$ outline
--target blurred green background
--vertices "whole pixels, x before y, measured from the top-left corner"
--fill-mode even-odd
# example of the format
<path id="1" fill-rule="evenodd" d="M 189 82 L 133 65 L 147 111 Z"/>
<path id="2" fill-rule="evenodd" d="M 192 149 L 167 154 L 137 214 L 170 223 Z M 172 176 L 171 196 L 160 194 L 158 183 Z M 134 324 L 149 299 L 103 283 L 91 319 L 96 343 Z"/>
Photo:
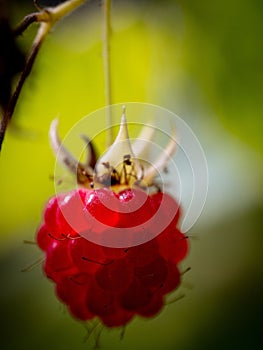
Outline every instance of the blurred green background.
<path id="1" fill-rule="evenodd" d="M 211 0 L 113 1 L 112 22 L 112 80 L 113 103 L 133 101 L 152 103 L 172 110 L 187 122 L 200 140 L 207 158 L 210 176 L 208 199 L 202 215 L 189 234 L 199 237 L 191 240 L 191 252 L 183 267 L 191 266 L 192 270 L 186 275 L 180 291 L 186 294 L 185 298 L 166 307 L 160 315 L 152 320 L 137 319 L 128 326 L 123 340 L 119 340 L 119 331 L 104 331 L 100 340 L 104 349 L 182 349 L 186 350 L 225 349 L 257 349 L 263 342 L 263 265 L 262 261 L 263 173 L 262 71 L 263 53 L 262 41 L 263 13 L 263 2 L 259 0 Z M 81 325 L 70 318 L 53 293 L 53 285 L 45 279 L 39 267 L 28 273 L 22 273 L 21 269 L 42 255 L 36 246 L 22 244 L 24 239 L 33 239 L 41 218 L 44 203 L 54 192 L 54 185 L 50 177 L 53 173 L 55 161 L 49 148 L 47 136 L 50 121 L 59 114 L 61 135 L 65 134 L 79 119 L 104 105 L 103 75 L 101 49 L 101 10 L 99 1 L 92 1 L 58 24 L 43 45 L 32 73 L 25 85 L 14 116 L 14 122 L 7 135 L 0 160 L 1 183 L 0 240 L 0 261 L 1 349 L 84 349 L 92 347 L 92 343 L 82 343 L 86 332 Z M 12 27 L 26 14 L 35 10 L 31 1 L 9 1 Z M 26 53 L 36 31 L 34 24 L 19 40 L 20 47 Z M 92 135 L 92 124 L 86 134 Z M 52 4 L 43 0 L 40 5 Z"/>

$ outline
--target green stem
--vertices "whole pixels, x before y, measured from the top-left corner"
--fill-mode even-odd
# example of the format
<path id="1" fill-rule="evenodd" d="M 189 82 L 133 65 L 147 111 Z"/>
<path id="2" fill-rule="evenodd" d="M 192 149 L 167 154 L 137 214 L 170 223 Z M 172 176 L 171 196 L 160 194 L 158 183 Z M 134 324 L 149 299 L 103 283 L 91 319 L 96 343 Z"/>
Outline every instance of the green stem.
<path id="1" fill-rule="evenodd" d="M 65 16 L 74 10 L 87 1 L 88 0 L 71 0 L 64 2 L 51 9 L 53 15 L 56 21 L 61 19 L 61 18 Z"/>
<path id="2" fill-rule="evenodd" d="M 109 148 L 113 141 L 112 120 L 112 115 L 110 106 L 112 102 L 111 89 L 111 72 L 110 49 L 110 35 L 111 27 L 110 23 L 111 11 L 111 0 L 104 0 L 103 13 L 103 55 L 104 75 L 105 93 L 106 115 L 106 124 L 108 128 L 107 133 L 107 137 L 106 144 Z"/>

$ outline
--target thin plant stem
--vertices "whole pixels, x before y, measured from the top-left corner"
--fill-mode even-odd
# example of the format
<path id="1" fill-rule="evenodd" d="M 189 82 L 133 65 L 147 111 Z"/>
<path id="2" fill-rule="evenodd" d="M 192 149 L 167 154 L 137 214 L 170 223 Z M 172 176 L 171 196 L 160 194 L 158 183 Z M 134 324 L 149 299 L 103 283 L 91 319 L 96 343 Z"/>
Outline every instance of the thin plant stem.
<path id="1" fill-rule="evenodd" d="M 51 9 L 52 16 L 54 17 L 55 21 L 57 21 L 64 17 L 73 11 L 88 0 L 68 0 L 58 5 Z M 50 8 L 48 8 L 48 11 L 50 11 Z"/>
<path id="2" fill-rule="evenodd" d="M 105 97 L 106 111 L 106 115 L 107 135 L 106 146 L 111 146 L 113 139 L 112 120 L 111 105 L 112 101 L 111 84 L 111 71 L 110 48 L 110 38 L 111 26 L 110 22 L 111 14 L 111 0 L 104 0 L 103 9 L 103 55 L 104 75 Z"/>
<path id="3" fill-rule="evenodd" d="M 19 25 L 13 30 L 14 36 L 18 36 L 22 34 L 31 24 L 37 21 L 37 13 L 34 13 L 27 15 Z"/>

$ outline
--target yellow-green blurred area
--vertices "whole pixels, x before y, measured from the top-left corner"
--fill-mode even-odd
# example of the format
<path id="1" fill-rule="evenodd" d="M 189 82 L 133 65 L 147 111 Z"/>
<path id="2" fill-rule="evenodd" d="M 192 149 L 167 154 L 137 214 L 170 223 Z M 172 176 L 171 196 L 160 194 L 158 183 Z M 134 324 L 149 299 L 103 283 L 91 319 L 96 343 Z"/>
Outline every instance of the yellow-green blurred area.
<path id="1" fill-rule="evenodd" d="M 162 313 L 152 320 L 136 319 L 128 326 L 123 340 L 119 340 L 120 332 L 104 330 L 100 339 L 103 349 L 179 349 L 187 350 L 258 349 L 263 342 L 263 265 L 262 261 L 263 171 L 262 73 L 263 51 L 262 42 L 263 2 L 259 0 L 223 0 L 113 1 L 111 54 L 112 64 L 112 103 L 133 102 L 144 102 L 156 104 L 171 110 L 185 120 L 199 138 L 207 158 L 210 177 L 208 197 L 202 216 L 189 233 L 191 248 L 189 258 L 182 264 L 182 270 L 190 265 L 192 270 L 184 276 L 182 287 L 174 295 L 185 294 L 185 298 L 166 307 Z M 0 162 L 0 190 L 1 200 L 0 223 L 0 261 L 1 349 L 90 349 L 92 344 L 83 342 L 86 333 L 83 327 L 71 318 L 55 297 L 52 283 L 45 279 L 39 266 L 26 274 L 20 270 L 42 256 L 36 245 L 25 245 L 22 240 L 34 240 L 35 232 L 41 220 L 44 203 L 54 194 L 53 176 L 55 160 L 50 150 L 47 134 L 51 121 L 59 115 L 60 131 L 63 137 L 79 119 L 105 105 L 104 92 L 101 32 L 102 22 L 100 1 L 92 1 L 59 23 L 49 35 L 39 53 L 33 70 L 24 87 L 3 147 Z M 33 2 L 9 1 L 11 21 L 13 27 L 28 13 L 35 11 Z M 28 51 L 37 27 L 33 25 L 17 41 L 24 52 Z M 105 128 L 105 120 L 96 120 L 96 127 Z M 92 123 L 85 133 L 92 136 L 95 127 Z M 50 1 L 41 0 L 40 5 L 51 5 Z"/>

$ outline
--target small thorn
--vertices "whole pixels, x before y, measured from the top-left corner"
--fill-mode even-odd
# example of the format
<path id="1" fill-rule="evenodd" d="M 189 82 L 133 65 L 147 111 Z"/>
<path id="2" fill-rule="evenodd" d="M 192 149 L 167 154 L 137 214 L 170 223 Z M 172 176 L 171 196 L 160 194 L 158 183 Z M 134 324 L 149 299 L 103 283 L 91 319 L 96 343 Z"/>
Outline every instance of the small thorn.
<path id="1" fill-rule="evenodd" d="M 36 245 L 38 243 L 35 241 L 27 240 L 23 240 L 23 243 L 26 244 L 32 245 Z"/>
<path id="2" fill-rule="evenodd" d="M 191 270 L 191 267 L 189 267 L 187 268 L 179 274 L 182 276 Z"/>
<path id="3" fill-rule="evenodd" d="M 106 266 L 111 264 L 115 261 L 113 260 L 111 260 L 107 262 L 102 262 L 87 258 L 88 257 L 82 256 L 82 260 L 87 261 L 98 264 L 104 266 Z"/>
<path id="4" fill-rule="evenodd" d="M 104 328 L 104 327 L 101 323 L 100 328 L 100 329 L 95 330 L 98 331 L 94 333 L 96 333 L 95 336 L 95 340 L 94 349 L 96 349 L 96 350 L 100 348 L 101 346 L 100 341 L 102 332 Z"/>
<path id="5" fill-rule="evenodd" d="M 50 233 L 48 233 L 48 236 L 53 239 L 59 241 L 63 241 L 67 239 L 67 237 L 63 235 L 60 235 L 64 237 L 62 238 L 58 238 L 54 236 Z"/>
<path id="6" fill-rule="evenodd" d="M 189 236 L 184 235 L 186 236 L 179 238 L 179 241 L 187 239 L 189 239 Z"/>
<path id="7" fill-rule="evenodd" d="M 200 237 L 196 235 L 187 235 L 187 237 L 193 240 L 195 240 L 199 241 L 200 239 Z"/>
<path id="8" fill-rule="evenodd" d="M 123 340 L 124 338 L 124 337 L 126 330 L 126 325 L 122 327 L 120 335 L 120 340 Z"/>
<path id="9" fill-rule="evenodd" d="M 21 268 L 21 272 L 28 272 L 32 271 L 35 267 L 39 266 L 41 263 L 45 261 L 45 258 L 43 257 L 39 259 L 38 259 L 28 266 L 22 269 Z"/>
<path id="10" fill-rule="evenodd" d="M 96 328 L 100 323 L 99 321 L 95 323 L 90 327 L 89 329 L 87 325 L 86 325 L 87 335 L 84 337 L 83 342 L 87 342 L 92 334 L 92 332 L 93 334 Z"/>
<path id="11" fill-rule="evenodd" d="M 184 298 L 185 296 L 185 294 L 180 294 L 182 295 L 178 295 L 178 296 L 173 298 L 165 303 L 165 305 L 168 305 L 176 302 Z"/>

